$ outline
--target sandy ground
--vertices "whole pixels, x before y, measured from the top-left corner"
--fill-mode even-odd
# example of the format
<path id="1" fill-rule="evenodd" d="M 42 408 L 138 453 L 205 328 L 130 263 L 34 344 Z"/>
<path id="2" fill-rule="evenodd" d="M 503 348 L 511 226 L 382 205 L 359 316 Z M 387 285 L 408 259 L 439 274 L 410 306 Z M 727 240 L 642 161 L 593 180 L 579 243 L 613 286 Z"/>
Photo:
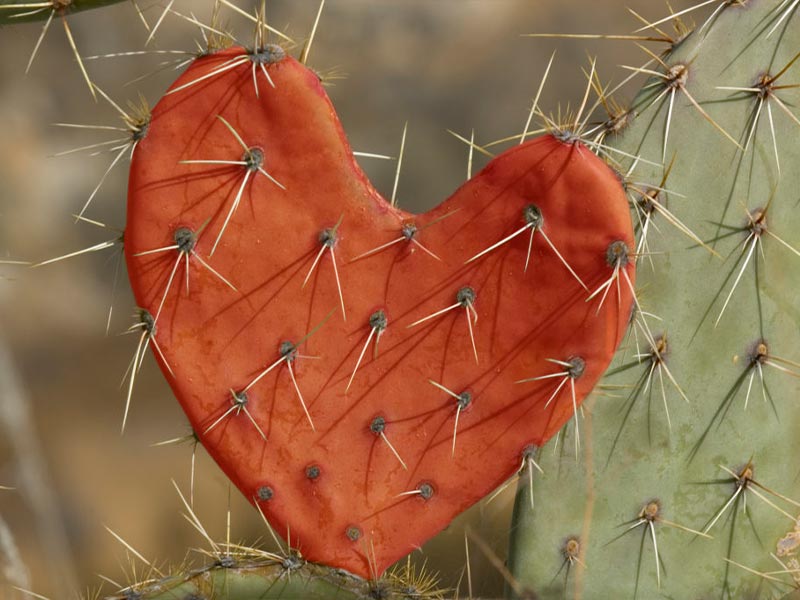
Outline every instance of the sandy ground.
<path id="1" fill-rule="evenodd" d="M 0 492 L 0 511 L 27 571 L 11 566 L 0 577 L 56 599 L 99 584 L 98 572 L 124 584 L 129 565 L 124 550 L 103 527 L 107 525 L 158 564 L 179 562 L 188 550 L 203 543 L 179 515 L 181 507 L 170 479 L 187 488 L 192 446 L 152 447 L 156 442 L 185 435 L 189 427 L 155 365 L 149 357 L 139 377 L 127 431 L 119 434 L 125 395 L 119 384 L 134 350 L 134 338 L 118 335 L 129 326 L 133 303 L 121 264 L 109 334 L 104 331 L 118 254 L 111 250 L 36 269 L 0 265 L 0 483 L 16 489 Z M 586 81 L 587 55 L 596 56 L 603 80 L 625 77 L 618 64 L 642 64 L 647 57 L 629 42 L 535 39 L 519 35 L 532 32 L 629 33 L 639 26 L 624 4 L 654 20 L 667 12 L 662 3 L 646 0 L 328 0 L 309 62 L 324 73 L 344 75 L 328 90 L 356 150 L 396 155 L 404 122 L 410 123 L 398 198 L 402 206 L 422 212 L 465 180 L 467 148 L 445 131 L 451 129 L 484 142 L 520 132 L 551 51 L 559 51 L 540 105 L 549 112 L 579 103 Z M 53 127 L 54 123 L 117 124 L 117 116 L 107 104 L 93 102 L 68 45 L 61 23 L 55 20 L 27 76 L 24 69 L 41 29 L 41 23 L 0 28 L 0 258 L 39 261 L 115 238 L 115 232 L 74 222 L 71 216 L 81 208 L 111 160 L 110 153 L 55 156 L 67 150 L 107 139 L 101 132 Z M 416 554 L 431 570 L 443 572 L 445 585 L 454 585 L 464 565 L 463 532 L 466 522 L 504 557 L 514 486 L 491 503 L 477 506 Z M 141 49 L 147 35 L 130 2 L 69 18 L 70 26 L 82 56 Z M 154 103 L 175 75 L 170 69 L 129 85 L 130 81 L 157 68 L 163 55 L 86 61 L 94 81 L 122 103 L 141 93 Z M 229 484 L 200 448 L 197 453 L 196 509 L 213 536 L 224 537 Z M 123 228 L 127 171 L 124 163 L 110 174 L 86 215 L 113 227 Z M 267 0 L 270 22 L 303 39 L 312 25 L 318 0 Z M 251 542 L 266 536 L 254 510 L 234 491 L 230 496 L 234 538 Z M 151 48 L 193 50 L 197 29 L 168 15 Z M 502 577 L 475 549 L 472 568 L 476 594 L 492 596 L 502 593 Z M 361 160 L 378 188 L 390 194 L 395 163 Z M 210 0 L 178 0 L 173 8 L 208 19 Z M 247 40 L 252 26 L 227 10 L 230 27 Z M 156 1 L 138 0 L 152 24 L 161 12 Z M 0 545 L 8 556 L 7 532 L 0 526 Z M 685 0 L 671 3 L 676 11 L 691 4 Z M 17 597 L 6 584 L 1 597 Z M 248 10 L 256 3 L 238 0 Z"/>

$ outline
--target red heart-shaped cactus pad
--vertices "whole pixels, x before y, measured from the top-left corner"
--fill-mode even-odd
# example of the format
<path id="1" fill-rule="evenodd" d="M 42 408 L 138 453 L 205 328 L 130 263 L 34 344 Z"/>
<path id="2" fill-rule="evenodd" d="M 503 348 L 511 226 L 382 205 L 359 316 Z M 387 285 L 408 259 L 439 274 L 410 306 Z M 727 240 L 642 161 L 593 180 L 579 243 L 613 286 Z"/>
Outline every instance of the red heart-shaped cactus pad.
<path id="1" fill-rule="evenodd" d="M 436 533 L 519 469 L 526 454 L 562 429 L 607 367 L 631 315 L 633 264 L 627 255 L 634 236 L 625 195 L 614 172 L 576 140 L 544 136 L 517 146 L 498 157 L 436 209 L 419 216 L 392 207 L 373 189 L 356 163 L 334 111 L 315 73 L 272 46 L 256 53 L 235 48 L 196 60 L 153 110 L 149 128 L 138 142 L 131 170 L 125 248 L 130 277 L 142 317 L 142 329 L 200 441 L 243 494 L 258 505 L 279 534 L 290 530 L 292 543 L 309 559 L 373 577 Z"/>

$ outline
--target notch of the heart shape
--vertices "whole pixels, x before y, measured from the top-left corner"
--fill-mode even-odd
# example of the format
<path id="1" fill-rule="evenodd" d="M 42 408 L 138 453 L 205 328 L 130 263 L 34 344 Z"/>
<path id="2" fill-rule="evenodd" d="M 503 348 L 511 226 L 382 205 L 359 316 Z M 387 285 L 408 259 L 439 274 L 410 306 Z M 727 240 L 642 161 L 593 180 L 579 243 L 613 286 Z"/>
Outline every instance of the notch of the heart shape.
<path id="1" fill-rule="evenodd" d="M 456 516 L 515 473 L 530 453 L 570 422 L 573 440 L 579 435 L 580 405 L 607 367 L 627 325 L 633 303 L 633 232 L 626 198 L 614 172 L 576 140 L 544 135 L 499 155 L 442 204 L 418 216 L 390 206 L 369 183 L 355 161 L 335 113 L 315 73 L 276 49 L 256 53 L 234 48 L 197 59 L 155 107 L 146 134 L 137 143 L 131 167 L 125 248 L 129 274 L 141 316 L 142 341 L 150 346 L 201 443 L 240 490 L 306 558 L 372 578 L 445 527 Z"/>

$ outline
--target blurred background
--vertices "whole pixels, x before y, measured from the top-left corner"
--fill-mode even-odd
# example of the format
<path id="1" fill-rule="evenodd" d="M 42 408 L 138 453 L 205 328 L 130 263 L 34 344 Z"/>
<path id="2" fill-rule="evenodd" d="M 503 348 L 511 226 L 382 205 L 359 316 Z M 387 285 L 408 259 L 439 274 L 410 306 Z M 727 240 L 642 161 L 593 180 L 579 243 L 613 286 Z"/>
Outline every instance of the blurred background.
<path id="1" fill-rule="evenodd" d="M 189 427 L 165 382 L 149 356 L 138 377 L 126 433 L 119 435 L 126 391 L 119 386 L 138 340 L 121 334 L 129 327 L 134 306 L 117 247 L 36 268 L 0 263 L 0 485 L 15 488 L 0 491 L 0 595 L 16 599 L 12 583 L 53 599 L 71 598 L 102 583 L 98 573 L 127 585 L 131 570 L 124 548 L 104 529 L 107 525 L 157 565 L 177 563 L 203 542 L 180 516 L 182 508 L 171 479 L 188 491 L 193 445 L 153 445 L 189 434 Z M 630 41 L 529 38 L 524 32 L 628 34 L 641 25 L 625 6 L 653 21 L 668 13 L 666 4 L 649 0 L 327 0 L 308 63 L 329 78 L 328 90 L 355 150 L 397 156 L 404 124 L 408 120 L 408 135 L 397 197 L 404 208 L 421 212 L 438 203 L 466 179 L 468 147 L 446 132 L 447 128 L 483 143 L 520 132 L 552 51 L 558 51 L 540 103 L 546 112 L 580 104 L 591 57 L 597 57 L 601 79 L 619 81 L 627 74 L 617 66 L 643 64 L 647 56 Z M 59 19 L 55 19 L 26 77 L 25 67 L 42 30 L 42 22 L 0 28 L 0 260 L 39 262 L 116 238 L 124 225 L 127 166 L 124 161 L 108 175 L 86 214 L 109 228 L 74 221 L 115 155 L 89 151 L 57 156 L 64 151 L 108 140 L 110 131 L 56 127 L 55 123 L 120 126 L 118 114 L 105 102 L 91 99 Z M 504 560 L 514 490 L 513 484 L 493 501 L 476 506 L 414 556 L 442 575 L 445 586 L 455 586 L 464 566 L 464 528 L 467 523 Z M 267 536 L 259 518 L 200 448 L 196 452 L 195 510 L 213 537 L 225 538 L 225 511 L 230 500 L 233 539 L 252 543 Z M 69 17 L 69 24 L 82 57 L 143 49 L 148 34 L 130 1 Z M 176 55 L 146 55 L 85 60 L 92 79 L 122 106 L 142 95 L 154 104 L 177 74 L 171 67 L 134 82 Z M 300 41 L 308 37 L 319 0 L 267 0 L 269 22 Z M 173 14 L 167 14 L 148 49 L 196 51 L 199 29 Z M 476 548 L 472 553 L 473 592 L 484 597 L 501 596 L 504 580 Z M 396 163 L 364 158 L 361 163 L 379 190 L 390 196 Z M 213 0 L 176 0 L 172 9 L 208 23 Z M 230 9 L 222 10 L 227 25 L 245 44 L 252 39 L 252 24 Z M 137 0 L 151 26 L 159 19 L 165 2 Z M 691 0 L 672 1 L 674 12 L 690 6 Z M 234 0 L 250 13 L 258 2 Z M 106 316 L 114 299 L 108 335 Z"/>

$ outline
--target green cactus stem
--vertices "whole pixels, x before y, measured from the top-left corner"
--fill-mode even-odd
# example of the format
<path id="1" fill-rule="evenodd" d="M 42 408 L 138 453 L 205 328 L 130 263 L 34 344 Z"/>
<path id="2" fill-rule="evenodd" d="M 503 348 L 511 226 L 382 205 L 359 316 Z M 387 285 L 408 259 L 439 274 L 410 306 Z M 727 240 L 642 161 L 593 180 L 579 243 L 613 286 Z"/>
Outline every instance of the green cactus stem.
<path id="1" fill-rule="evenodd" d="M 45 21 L 53 15 L 67 15 L 77 12 L 106 6 L 124 1 L 122 0 L 44 0 L 40 2 L 33 2 L 29 0 L 0 0 L 0 25 L 11 25 L 22 22 Z"/>
<path id="2" fill-rule="evenodd" d="M 644 160 L 621 164 L 638 230 L 639 304 L 643 312 L 634 315 L 628 340 L 592 399 L 586 401 L 581 459 L 547 445 L 537 460 L 545 474 L 535 473 L 532 487 L 524 473 L 519 486 L 510 561 L 515 577 L 543 598 L 780 598 L 800 589 L 796 569 L 796 526 L 800 510 L 798 381 L 800 302 L 796 289 L 800 279 L 799 138 L 798 102 L 800 31 L 795 13 L 798 2 L 751 0 L 715 3 L 710 17 L 698 17 L 699 27 L 664 57 L 646 56 L 649 80 L 633 102 L 630 123 L 620 134 L 609 133 L 605 142 Z"/>
<path id="3" fill-rule="evenodd" d="M 173 600 L 177 598 L 197 600 L 218 600 L 256 598 L 264 600 L 274 599 L 289 600 L 320 600 L 335 598 L 343 600 L 373 598 L 385 600 L 435 600 L 444 598 L 444 591 L 437 588 L 436 577 L 424 572 L 416 573 L 409 563 L 377 581 L 368 581 L 339 570 L 306 562 L 294 555 L 280 556 L 252 549 L 230 555 L 224 555 L 209 566 L 157 578 L 133 585 L 105 598 L 109 600 Z"/>

